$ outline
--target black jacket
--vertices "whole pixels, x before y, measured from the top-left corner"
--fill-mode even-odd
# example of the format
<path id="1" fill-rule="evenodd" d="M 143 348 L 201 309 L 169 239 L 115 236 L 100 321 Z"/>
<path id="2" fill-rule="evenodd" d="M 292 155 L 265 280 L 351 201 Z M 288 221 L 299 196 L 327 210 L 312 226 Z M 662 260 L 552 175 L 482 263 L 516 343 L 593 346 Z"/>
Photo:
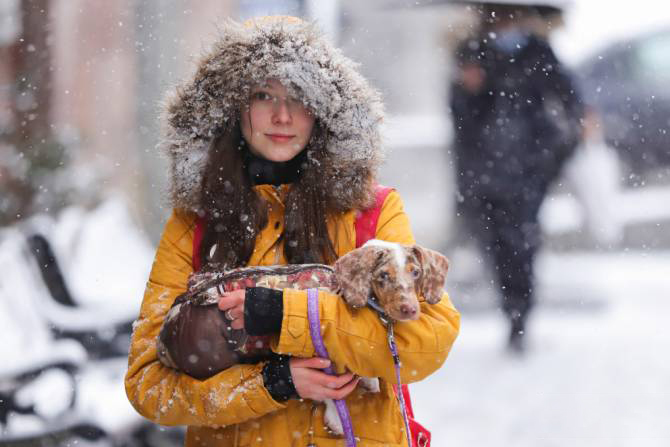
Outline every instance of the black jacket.
<path id="1" fill-rule="evenodd" d="M 521 35 L 521 40 L 509 50 L 503 50 L 489 34 L 463 43 L 457 52 L 457 64 L 477 64 L 485 74 L 484 86 L 476 93 L 467 92 L 458 81 L 451 84 L 451 108 L 455 130 L 455 152 L 458 170 L 457 175 L 460 192 L 466 200 L 470 197 L 518 197 L 530 189 L 544 194 L 549 184 L 558 174 L 565 159 L 571 154 L 581 138 L 581 119 L 583 115 L 583 105 L 571 76 L 557 58 L 547 42 L 534 35 Z"/>

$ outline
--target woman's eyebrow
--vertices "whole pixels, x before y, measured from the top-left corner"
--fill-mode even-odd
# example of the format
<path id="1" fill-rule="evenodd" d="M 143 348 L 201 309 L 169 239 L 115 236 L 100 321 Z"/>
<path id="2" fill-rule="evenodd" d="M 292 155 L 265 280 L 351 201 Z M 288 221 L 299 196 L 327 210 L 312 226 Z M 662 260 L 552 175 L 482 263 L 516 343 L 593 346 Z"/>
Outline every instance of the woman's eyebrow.
<path id="1" fill-rule="evenodd" d="M 271 85 L 268 83 L 257 83 L 259 84 L 254 84 L 252 87 L 252 89 L 262 88 L 267 89 L 271 88 Z"/>
<path id="2" fill-rule="evenodd" d="M 275 91 L 269 86 L 258 86 L 251 89 L 251 93 L 255 93 L 262 92 L 267 93 L 273 95 L 275 95 Z"/>

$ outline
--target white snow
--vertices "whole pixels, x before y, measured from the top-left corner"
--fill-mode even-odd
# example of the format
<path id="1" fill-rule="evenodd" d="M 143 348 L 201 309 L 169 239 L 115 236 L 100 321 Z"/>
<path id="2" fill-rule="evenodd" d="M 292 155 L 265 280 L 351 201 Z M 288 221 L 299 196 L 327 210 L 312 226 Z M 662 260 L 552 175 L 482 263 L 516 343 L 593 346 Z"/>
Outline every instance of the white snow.
<path id="1" fill-rule="evenodd" d="M 557 52 L 566 62 L 575 63 L 603 48 L 613 41 L 625 39 L 636 35 L 670 27 L 670 8 L 666 0 L 638 0 L 634 2 L 624 1 L 594 0 L 576 0 L 566 14 L 565 21 L 565 27 L 556 31 L 552 37 Z"/>
<path id="2" fill-rule="evenodd" d="M 492 310 L 482 313 L 464 313 L 462 321 L 462 331 L 445 365 L 435 375 L 411 387 L 417 419 L 433 431 L 434 445 L 465 446 L 587 446 L 591 447 L 670 446 L 670 426 L 667 422 L 670 409 L 670 363 L 667 358 L 670 336 L 668 291 L 670 287 L 670 252 L 599 254 L 582 252 L 563 255 L 543 253 L 538 261 L 539 293 L 540 303 L 529 328 L 530 348 L 527 357 L 520 358 L 504 353 L 506 329 L 502 315 Z"/>
<path id="3" fill-rule="evenodd" d="M 81 209 L 71 208 L 62 213 L 54 232 L 54 249 L 62 253 L 63 267 L 72 293 L 81 304 L 88 305 L 111 305 L 131 314 L 137 314 L 154 255 L 154 249 L 146 237 L 139 232 L 137 224 L 132 221 L 127 206 L 121 197 L 112 197 L 90 213 L 84 214 Z"/>
<path id="4" fill-rule="evenodd" d="M 382 136 L 385 147 L 391 150 L 399 150 L 425 146 L 430 147 L 437 147 L 444 148 L 452 135 L 452 125 L 446 116 L 425 114 L 427 115 L 397 115 L 387 116 L 382 125 Z"/>
<path id="5" fill-rule="evenodd" d="M 670 220 L 670 208 L 662 205 L 670 202 L 670 186 L 648 186 L 644 188 L 620 190 L 615 196 L 608 198 L 614 203 L 617 220 L 622 223 L 633 224 L 649 222 L 657 222 Z M 570 194 L 562 194 L 560 195 L 550 196 L 541 208 L 540 219 L 544 230 L 549 234 L 556 234 L 579 230 L 585 224 L 586 216 L 586 210 L 578 198 Z"/>
<path id="6" fill-rule="evenodd" d="M 2 275 L 0 282 L 0 326 L 3 332 L 2 342 L 0 344 L 0 356 L 3 360 L 0 370 L 0 378 L 23 371 L 33 366 L 55 361 L 82 362 L 87 356 L 80 344 L 72 340 L 55 340 L 37 302 L 33 272 L 22 262 L 25 251 L 25 246 L 16 231 L 5 231 L 0 238 L 0 269 Z"/>
<path id="7" fill-rule="evenodd" d="M 72 377 L 62 369 L 50 368 L 20 390 L 16 397 L 23 404 L 33 404 L 44 420 L 31 415 L 11 415 L 9 425 L 1 427 L 0 438 L 39 433 L 47 426 L 62 428 L 82 420 L 95 424 L 113 435 L 124 435 L 146 422 L 131 406 L 125 395 L 123 381 L 128 359 L 124 356 L 102 361 L 91 361 L 81 344 L 71 339 L 57 339 L 51 330 L 52 326 L 73 330 L 95 330 L 115 322 L 130 322 L 137 317 L 154 250 L 131 221 L 124 201 L 116 196 L 89 213 L 73 208 L 66 210 L 55 220 L 39 216 L 17 228 L 4 228 L 0 233 L 0 323 L 3 335 L 0 344 L 0 389 L 6 391 L 13 388 L 12 379 L 17 374 L 55 363 L 66 363 L 77 371 Z M 38 229 L 49 237 L 78 307 L 66 307 L 51 299 L 26 244 L 25 236 Z M 67 409 L 73 390 L 76 386 L 76 398 L 73 411 Z"/>

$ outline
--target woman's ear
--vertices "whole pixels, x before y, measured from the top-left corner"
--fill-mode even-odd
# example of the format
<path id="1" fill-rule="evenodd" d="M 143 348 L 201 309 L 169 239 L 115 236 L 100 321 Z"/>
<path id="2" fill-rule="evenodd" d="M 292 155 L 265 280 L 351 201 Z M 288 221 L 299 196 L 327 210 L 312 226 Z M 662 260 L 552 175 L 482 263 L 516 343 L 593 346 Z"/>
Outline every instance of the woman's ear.
<path id="1" fill-rule="evenodd" d="M 372 270 L 378 257 L 379 251 L 379 247 L 369 246 L 365 246 L 351 251 L 337 260 L 334 266 L 336 278 L 340 288 L 340 293 L 347 303 L 354 307 L 364 307 L 366 304 L 371 292 L 371 288 Z"/>
<path id="2" fill-rule="evenodd" d="M 434 304 L 440 301 L 444 292 L 444 285 L 449 265 L 447 258 L 436 251 L 415 245 L 412 250 L 418 260 L 422 270 L 422 274 L 420 282 L 420 290 L 422 295 L 429 304 Z"/>

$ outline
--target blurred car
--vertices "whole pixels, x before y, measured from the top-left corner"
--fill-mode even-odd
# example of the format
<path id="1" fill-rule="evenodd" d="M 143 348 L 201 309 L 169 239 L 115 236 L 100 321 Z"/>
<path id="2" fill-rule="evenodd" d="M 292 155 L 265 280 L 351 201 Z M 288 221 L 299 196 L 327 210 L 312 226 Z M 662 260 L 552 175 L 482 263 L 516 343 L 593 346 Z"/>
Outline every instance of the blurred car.
<path id="1" fill-rule="evenodd" d="M 606 142 L 617 150 L 623 163 L 630 170 L 631 178 L 643 177 L 660 167 L 670 168 L 670 56 L 670 29 L 665 29 L 612 44 L 583 61 L 577 68 L 585 100 L 599 112 L 603 125 Z"/>

